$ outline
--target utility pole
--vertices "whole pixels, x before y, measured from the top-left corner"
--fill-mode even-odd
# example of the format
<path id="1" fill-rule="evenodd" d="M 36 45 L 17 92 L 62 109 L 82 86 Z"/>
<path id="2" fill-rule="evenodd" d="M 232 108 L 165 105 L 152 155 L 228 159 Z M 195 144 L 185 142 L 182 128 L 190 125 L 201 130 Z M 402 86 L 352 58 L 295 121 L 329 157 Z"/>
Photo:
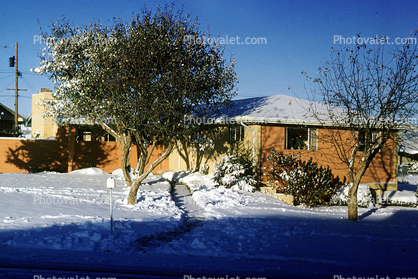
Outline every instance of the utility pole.
<path id="1" fill-rule="evenodd" d="M 13 89 L 6 89 L 9 90 L 14 90 L 15 92 L 15 106 L 14 125 L 14 134 L 16 138 L 19 134 L 18 123 L 18 90 L 19 92 L 18 85 L 18 78 L 20 74 L 18 70 L 18 42 L 16 42 L 15 47 L 15 55 L 14 60 L 11 56 L 9 66 L 15 66 L 15 88 Z M 20 91 L 26 91 L 26 89 L 20 89 Z"/>
<path id="2" fill-rule="evenodd" d="M 15 59 L 15 107 L 14 126 L 14 132 L 16 138 L 18 135 L 18 78 L 19 74 L 18 69 L 18 42 L 16 42 L 15 52 L 16 50 Z"/>

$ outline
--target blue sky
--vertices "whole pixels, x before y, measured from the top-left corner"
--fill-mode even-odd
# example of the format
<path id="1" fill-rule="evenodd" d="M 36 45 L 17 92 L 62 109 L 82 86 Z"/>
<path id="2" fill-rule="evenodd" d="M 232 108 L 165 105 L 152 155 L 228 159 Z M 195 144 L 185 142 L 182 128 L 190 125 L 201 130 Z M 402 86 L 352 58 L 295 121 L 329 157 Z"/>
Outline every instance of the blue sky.
<path id="1" fill-rule="evenodd" d="M 331 47 L 339 47 L 341 41 L 334 43 L 334 37 L 351 38 L 359 33 L 365 38 L 381 35 L 389 36 L 392 42 L 398 37 L 408 37 L 411 31 L 417 29 L 418 1 L 311 1 L 280 0 L 272 1 L 187 0 L 174 2 L 177 9 L 183 4 L 186 12 L 199 19 L 201 29 L 225 39 L 239 37 L 241 44 L 227 44 L 225 51 L 227 60 L 233 52 L 236 62 L 236 71 L 238 75 L 238 98 L 247 98 L 280 94 L 295 95 L 305 99 L 304 82 L 301 72 L 305 71 L 313 76 L 321 64 L 330 58 Z M 14 107 L 14 93 L 5 89 L 14 87 L 14 68 L 8 67 L 8 58 L 14 55 L 15 47 L 1 48 L 19 43 L 19 69 L 22 73 L 19 83 L 19 88 L 29 90 L 21 93 L 19 101 L 19 113 L 27 117 L 31 111 L 31 96 L 44 87 L 53 87 L 47 77 L 36 75 L 29 70 L 40 65 L 37 56 L 43 46 L 36 40 L 40 26 L 46 32 L 51 22 L 60 19 L 63 15 L 78 26 L 99 20 L 104 24 L 113 17 L 129 20 L 133 12 L 137 15 L 145 4 L 148 9 L 155 10 L 156 5 L 164 5 L 166 1 L 110 1 L 106 0 L 38 1 L 31 0 L 3 1 L 0 13 L 0 102 L 11 108 Z M 259 38 L 264 43 L 254 44 L 244 44 L 246 38 L 255 41 Z M 349 47 L 354 45 L 345 44 Z"/>

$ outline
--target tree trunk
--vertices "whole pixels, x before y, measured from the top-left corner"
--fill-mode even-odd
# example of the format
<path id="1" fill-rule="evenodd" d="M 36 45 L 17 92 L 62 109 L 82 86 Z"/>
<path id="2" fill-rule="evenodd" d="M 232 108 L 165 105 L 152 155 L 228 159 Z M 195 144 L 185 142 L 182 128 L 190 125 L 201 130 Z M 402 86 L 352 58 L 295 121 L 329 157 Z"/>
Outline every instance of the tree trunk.
<path id="1" fill-rule="evenodd" d="M 130 141 L 128 141 L 129 145 L 125 142 L 119 141 L 121 142 L 122 152 L 122 158 L 121 162 L 122 170 L 127 187 L 131 187 L 132 183 L 130 172 L 130 156 L 129 151 L 131 147 L 130 145 Z"/>
<path id="2" fill-rule="evenodd" d="M 185 143 L 182 143 L 184 152 L 184 155 L 181 151 L 180 145 L 179 147 L 178 145 L 178 151 L 181 158 L 185 161 L 186 165 L 186 169 L 189 170 L 190 170 L 190 161 L 189 156 L 187 143 L 183 142 Z"/>
<path id="3" fill-rule="evenodd" d="M 155 161 L 148 167 L 146 171 L 139 176 L 133 183 L 129 193 L 128 196 L 127 204 L 130 205 L 135 205 L 136 203 L 138 190 L 141 183 L 152 171 L 157 166 L 164 160 L 169 156 L 175 144 L 171 143 L 167 146 L 167 147 L 164 153 Z"/>
<path id="4" fill-rule="evenodd" d="M 372 159 L 375 156 L 370 156 L 366 154 L 362 161 L 361 162 L 357 173 L 353 180 L 353 181 L 348 193 L 348 219 L 351 221 L 357 221 L 358 219 L 358 213 L 357 198 L 358 188 L 361 180 Z"/>
<path id="5" fill-rule="evenodd" d="M 351 221 L 357 221 L 358 219 L 358 211 L 357 200 L 357 196 L 359 181 L 359 180 L 356 175 L 356 177 L 352 185 L 349 189 L 348 196 L 348 219 Z"/>
<path id="6" fill-rule="evenodd" d="M 137 193 L 140 183 L 137 184 L 138 186 L 134 188 L 135 182 L 131 189 L 128 195 L 127 204 L 130 205 L 135 205 L 136 203 L 137 197 Z"/>

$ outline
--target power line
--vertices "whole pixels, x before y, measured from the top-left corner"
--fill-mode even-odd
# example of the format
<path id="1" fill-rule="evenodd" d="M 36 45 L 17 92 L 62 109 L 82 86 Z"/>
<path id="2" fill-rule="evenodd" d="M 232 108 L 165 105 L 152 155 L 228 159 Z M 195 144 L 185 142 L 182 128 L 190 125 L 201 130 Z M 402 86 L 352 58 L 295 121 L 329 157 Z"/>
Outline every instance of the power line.
<path id="1" fill-rule="evenodd" d="M 14 76 L 14 74 L 12 75 L 0 78 L 0 80 L 3 79 L 9 78 Z"/>
<path id="2" fill-rule="evenodd" d="M 29 116 L 29 114 L 26 109 L 22 102 L 20 101 L 22 100 L 19 100 L 21 105 L 20 107 L 23 107 L 23 109 L 27 116 Z"/>
<path id="3" fill-rule="evenodd" d="M 14 95 L 0 95 L 0 99 L 2 97 L 14 97 Z M 33 98 L 30 96 L 23 96 L 19 95 L 19 98 Z"/>
<path id="4" fill-rule="evenodd" d="M 0 91 L 0 93 L 1 93 L 7 89 L 8 86 L 9 88 L 9 84 L 10 85 L 15 82 L 13 81 L 9 83 L 5 88 Z"/>
<path id="5" fill-rule="evenodd" d="M 25 84 L 34 92 L 32 93 L 36 93 L 37 91 L 29 82 L 25 77 L 24 79 L 22 75 L 22 79 Z"/>

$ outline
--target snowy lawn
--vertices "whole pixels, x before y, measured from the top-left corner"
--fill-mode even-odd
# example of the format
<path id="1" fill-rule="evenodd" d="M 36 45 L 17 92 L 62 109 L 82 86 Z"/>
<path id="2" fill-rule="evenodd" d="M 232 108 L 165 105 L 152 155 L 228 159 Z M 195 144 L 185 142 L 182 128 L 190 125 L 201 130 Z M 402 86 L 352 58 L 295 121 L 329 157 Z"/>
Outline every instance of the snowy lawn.
<path id="1" fill-rule="evenodd" d="M 211 178 L 200 174 L 168 173 L 164 175 L 167 179 L 180 181 L 190 186 L 193 200 L 204 210 L 199 221 L 188 220 L 183 211 L 176 206 L 170 195 L 171 187 L 167 181 L 157 176 L 149 176 L 140 187 L 137 206 L 125 205 L 128 192 L 121 177 L 116 175 L 117 187 L 113 190 L 115 229 L 113 238 L 109 233 L 109 193 L 106 187 L 106 179 L 111 176 L 93 168 L 67 174 L 51 173 L 25 174 L 0 174 L 0 249 L 11 253 L 1 255 L 0 260 L 10 257 L 23 258 L 23 249 L 74 252 L 72 260 L 82 266 L 87 258 L 92 263 L 110 257 L 115 260 L 105 263 L 124 269 L 146 268 L 154 264 L 160 267 L 197 276 L 251 274 L 263 275 L 267 278 L 331 278 L 335 274 L 346 276 L 418 276 L 416 261 L 418 254 L 418 208 L 396 206 L 359 208 L 359 222 L 347 221 L 347 210 L 345 206 L 322 207 L 313 209 L 290 206 L 270 196 L 258 192 L 252 193 L 214 187 Z M 95 253 L 82 259 L 77 252 Z M 417 189 L 411 181 L 406 190 Z M 42 260 L 28 256 L 33 262 Z M 150 259 L 157 259 L 150 264 Z"/>
<path id="2" fill-rule="evenodd" d="M 126 198 L 129 190 L 120 176 L 116 176 L 118 186 L 113 190 L 115 231 L 114 238 L 110 236 L 110 206 L 109 191 L 106 187 L 106 179 L 111 176 L 97 169 L 87 169 L 66 174 L 54 173 L 20 174 L 0 174 L 0 244 L 15 247 L 23 247 L 80 250 L 97 251 L 120 250 L 140 237 L 175 229 L 181 225 L 183 212 L 175 206 L 170 194 L 171 187 L 169 183 L 160 178 L 152 176 L 146 179 L 138 194 L 138 203 L 134 206 L 126 205 Z"/>

